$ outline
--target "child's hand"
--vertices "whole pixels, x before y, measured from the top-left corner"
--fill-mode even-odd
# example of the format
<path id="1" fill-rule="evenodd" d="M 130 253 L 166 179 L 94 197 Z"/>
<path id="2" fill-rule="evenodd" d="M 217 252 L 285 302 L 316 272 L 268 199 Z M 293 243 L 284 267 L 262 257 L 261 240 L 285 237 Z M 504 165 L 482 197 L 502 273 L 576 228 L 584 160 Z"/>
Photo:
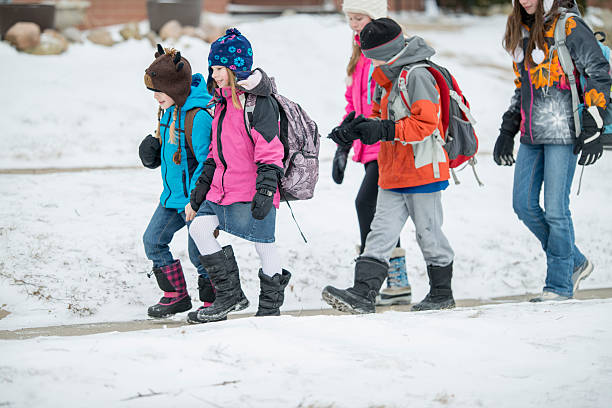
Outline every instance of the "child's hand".
<path id="1" fill-rule="evenodd" d="M 161 145 L 159 139 L 156 138 L 149 134 L 144 138 L 139 147 L 139 155 L 143 164 L 145 167 L 153 169 L 160 166 L 161 162 Z"/>
<path id="2" fill-rule="evenodd" d="M 189 203 L 185 206 L 185 210 L 186 222 L 192 221 L 195 217 L 196 215 L 196 211 L 193 210 L 190 203 Z"/>
<path id="3" fill-rule="evenodd" d="M 263 188 L 256 191 L 251 204 L 251 210 L 253 218 L 259 220 L 263 220 L 270 211 L 273 206 L 273 200 L 275 192 Z"/>

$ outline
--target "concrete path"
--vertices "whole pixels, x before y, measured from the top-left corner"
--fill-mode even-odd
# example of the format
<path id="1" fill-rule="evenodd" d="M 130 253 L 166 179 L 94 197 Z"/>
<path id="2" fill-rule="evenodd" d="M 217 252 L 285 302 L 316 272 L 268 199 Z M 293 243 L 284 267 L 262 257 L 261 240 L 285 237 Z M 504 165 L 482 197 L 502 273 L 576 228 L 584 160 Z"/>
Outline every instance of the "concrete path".
<path id="1" fill-rule="evenodd" d="M 14 330 L 0 330 L 0 340 L 18 340 L 44 336 L 79 336 L 111 332 L 123 332 L 167 328 L 173 328 L 188 325 L 184 320 L 179 321 L 172 319 L 150 319 L 144 320 L 67 325 L 29 328 Z M 487 305 L 524 302 L 535 296 L 534 294 L 527 294 L 486 299 L 456 299 L 457 307 L 475 307 Z M 576 294 L 575 298 L 580 300 L 612 298 L 612 288 L 603 288 L 599 289 L 589 289 L 581 290 Z M 283 311 L 283 315 L 300 316 L 335 315 L 343 314 L 333 309 L 320 309 Z M 381 313 L 389 310 L 409 312 L 412 305 L 401 306 L 377 307 L 377 313 Z M 251 317 L 253 314 L 239 313 L 229 314 L 228 319 L 237 319 Z"/>

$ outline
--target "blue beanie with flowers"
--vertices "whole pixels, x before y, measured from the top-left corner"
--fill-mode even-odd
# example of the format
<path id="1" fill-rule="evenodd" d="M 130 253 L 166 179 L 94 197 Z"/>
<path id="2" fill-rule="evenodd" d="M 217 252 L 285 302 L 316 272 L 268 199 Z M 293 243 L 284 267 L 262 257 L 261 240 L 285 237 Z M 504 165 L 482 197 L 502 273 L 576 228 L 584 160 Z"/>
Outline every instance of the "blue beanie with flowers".
<path id="1" fill-rule="evenodd" d="M 208 58 L 209 70 L 208 82 L 212 81 L 212 66 L 224 66 L 230 69 L 235 75 L 238 80 L 246 79 L 250 75 L 253 61 L 253 51 L 250 42 L 242 35 L 238 29 L 231 28 L 227 30 L 225 35 L 221 37 L 211 44 Z"/>

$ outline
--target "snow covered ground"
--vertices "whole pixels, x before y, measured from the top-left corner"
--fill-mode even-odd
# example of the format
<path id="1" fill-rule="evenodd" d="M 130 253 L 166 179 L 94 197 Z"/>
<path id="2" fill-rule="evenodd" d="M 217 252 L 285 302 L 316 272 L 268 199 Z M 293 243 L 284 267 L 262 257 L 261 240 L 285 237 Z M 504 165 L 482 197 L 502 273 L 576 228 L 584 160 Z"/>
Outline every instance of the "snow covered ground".
<path id="1" fill-rule="evenodd" d="M 606 407 L 612 402 L 611 301 L 573 301 L 558 305 L 510 305 L 434 313 L 270 319 L 246 319 L 186 328 L 68 338 L 50 338 L 0 342 L 0 406 L 163 405 L 172 400 L 208 406 L 351 407 L 386 406 L 529 406 Z M 141 319 L 160 295 L 154 280 L 145 278 L 150 268 L 140 240 L 161 193 L 159 171 L 141 169 L 31 175 L 0 174 L 0 330 L 60 324 Z M 0 42 L 0 88 L 3 92 L 0 169 L 96 166 L 139 166 L 137 147 L 143 137 L 154 129 L 157 108 L 150 92 L 143 87 L 143 71 L 153 59 L 154 50 L 147 41 L 132 40 L 108 49 L 90 44 L 73 45 L 64 56 L 40 57 L 21 54 Z M 471 102 L 481 143 L 478 170 L 486 187 L 478 187 L 468 168 L 458 174 L 463 183 L 444 192 L 445 230 L 456 252 L 454 287 L 455 298 L 483 298 L 540 291 L 545 275 L 545 260 L 537 240 L 521 225 L 511 209 L 512 169 L 495 166 L 490 155 L 502 116 L 513 90 L 510 60 L 500 46 L 506 18 L 446 17 L 434 25 L 423 15 L 411 15 L 411 34 L 420 34 L 438 50 L 437 62 L 451 69 Z M 284 309 L 326 308 L 319 296 L 324 285 L 348 286 L 352 282 L 354 247 L 359 238 L 353 201 L 363 174 L 362 166 L 350 162 L 343 185 L 335 185 L 330 177 L 334 143 L 322 140 L 320 179 L 314 199 L 292 205 L 309 243 L 304 245 L 285 205 L 278 213 L 277 241 L 287 267 L 293 274 Z M 342 18 L 298 15 L 239 24 L 239 29 L 253 42 L 256 64 L 275 77 L 281 92 L 299 102 L 317 122 L 324 137 L 344 113 L 344 71 L 350 51 L 350 31 Z M 611 152 L 594 166 L 585 169 L 580 196 L 571 195 L 577 243 L 597 267 L 582 288 L 612 287 L 612 221 L 609 215 Z M 222 233 L 219 241 L 235 246 L 245 292 L 255 311 L 258 292 L 257 257 L 252 245 Z M 414 227 L 408 222 L 402 234 L 415 300 L 427 293 L 426 269 L 414 239 Z M 194 39 L 182 39 L 176 45 L 190 61 L 195 72 L 206 72 L 208 45 Z M 190 292 L 196 298 L 196 274 L 186 255 L 186 230 L 177 235 L 172 246 L 175 257 L 182 258 Z M 152 391 L 160 395 L 129 399 Z"/>
<path id="2" fill-rule="evenodd" d="M 383 315 L 252 318 L 173 329 L 125 333 L 111 333 L 72 338 L 51 337 L 17 341 L 0 341 L 0 405 L 14 407 L 52 406 L 131 407 L 194 406 L 205 407 L 309 407 L 313 408 L 400 407 L 560 407 L 609 407 L 612 400 L 612 352 L 612 327 L 609 316 L 612 300 L 540 305 L 521 304 L 459 309 L 452 312 L 432 312 L 414 313 L 388 312 Z"/>

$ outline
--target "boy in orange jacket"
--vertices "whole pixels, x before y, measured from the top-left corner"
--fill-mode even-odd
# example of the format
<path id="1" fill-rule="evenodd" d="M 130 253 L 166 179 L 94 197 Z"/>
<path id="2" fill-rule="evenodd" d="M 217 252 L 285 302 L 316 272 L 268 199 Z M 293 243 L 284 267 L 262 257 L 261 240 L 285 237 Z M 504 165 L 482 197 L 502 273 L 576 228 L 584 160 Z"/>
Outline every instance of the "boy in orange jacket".
<path id="1" fill-rule="evenodd" d="M 379 190 L 376 211 L 363 253 L 356 261 L 354 287 L 343 290 L 328 285 L 322 292 L 323 299 L 337 310 L 354 313 L 375 313 L 375 299 L 387 274 L 390 256 L 408 217 L 412 218 L 416 229 L 416 238 L 427 265 L 430 287 L 430 291 L 423 301 L 413 306 L 413 310 L 431 310 L 453 308 L 455 304 L 451 289 L 452 269 L 454 253 L 441 228 L 443 219 L 441 192 L 448 187 L 449 172 L 448 157 L 443 147 L 443 130 L 440 118 L 440 94 L 435 80 L 423 64 L 436 52 L 419 37 L 404 38 L 401 27 L 390 18 L 375 19 L 364 27 L 361 33 L 361 44 L 364 55 L 372 60 L 375 69 L 372 76 L 377 83 L 372 117 L 368 119 L 352 114 L 338 127 L 333 130 L 329 137 L 342 146 L 358 138 L 367 145 L 382 141 L 379 156 Z M 400 75 L 404 69 L 408 71 L 407 81 L 399 81 Z"/>

